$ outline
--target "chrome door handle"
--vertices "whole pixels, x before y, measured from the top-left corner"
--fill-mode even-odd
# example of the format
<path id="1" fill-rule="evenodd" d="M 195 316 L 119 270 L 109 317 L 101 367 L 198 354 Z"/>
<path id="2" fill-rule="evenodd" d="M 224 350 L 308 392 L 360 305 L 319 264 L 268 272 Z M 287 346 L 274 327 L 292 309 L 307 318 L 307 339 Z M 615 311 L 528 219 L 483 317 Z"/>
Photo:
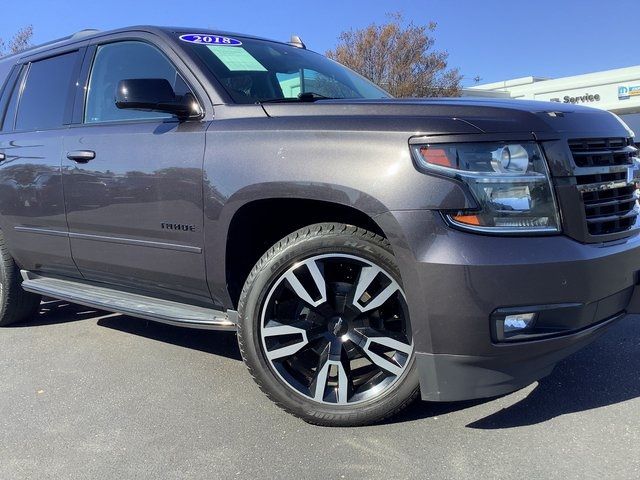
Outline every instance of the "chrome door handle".
<path id="1" fill-rule="evenodd" d="M 86 150 L 79 150 L 77 151 L 71 151 L 67 153 L 67 158 L 74 161 L 78 163 L 86 163 L 94 159 L 96 155 L 94 151 Z"/>

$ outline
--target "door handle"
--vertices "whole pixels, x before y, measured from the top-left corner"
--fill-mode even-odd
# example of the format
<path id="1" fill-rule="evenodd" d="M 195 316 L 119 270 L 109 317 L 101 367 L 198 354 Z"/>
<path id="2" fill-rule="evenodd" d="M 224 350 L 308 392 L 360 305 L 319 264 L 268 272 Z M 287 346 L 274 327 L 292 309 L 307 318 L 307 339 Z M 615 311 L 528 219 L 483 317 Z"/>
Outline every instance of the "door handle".
<path id="1" fill-rule="evenodd" d="M 71 151 L 67 153 L 67 158 L 74 161 L 78 163 L 86 163 L 94 159 L 96 155 L 94 151 L 86 150 L 79 150 L 77 151 Z"/>
<path id="2" fill-rule="evenodd" d="M 1 152 L 0 153 L 0 162 L 4 161 L 6 160 L 6 156 L 5 153 Z"/>

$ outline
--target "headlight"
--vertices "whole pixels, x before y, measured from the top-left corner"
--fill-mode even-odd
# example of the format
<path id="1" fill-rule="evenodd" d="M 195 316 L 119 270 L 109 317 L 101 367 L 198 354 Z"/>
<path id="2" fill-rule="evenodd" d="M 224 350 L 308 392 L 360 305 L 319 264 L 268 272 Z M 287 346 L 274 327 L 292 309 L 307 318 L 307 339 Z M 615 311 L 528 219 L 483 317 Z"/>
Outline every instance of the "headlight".
<path id="1" fill-rule="evenodd" d="M 560 222 L 546 161 L 540 148 L 535 142 L 512 143 L 485 142 L 481 143 L 436 144 L 414 146 L 414 155 L 421 169 L 451 176 L 463 181 L 469 186 L 479 206 L 479 210 L 448 213 L 446 218 L 455 225 L 472 230 L 497 233 L 540 232 L 559 232 Z"/>

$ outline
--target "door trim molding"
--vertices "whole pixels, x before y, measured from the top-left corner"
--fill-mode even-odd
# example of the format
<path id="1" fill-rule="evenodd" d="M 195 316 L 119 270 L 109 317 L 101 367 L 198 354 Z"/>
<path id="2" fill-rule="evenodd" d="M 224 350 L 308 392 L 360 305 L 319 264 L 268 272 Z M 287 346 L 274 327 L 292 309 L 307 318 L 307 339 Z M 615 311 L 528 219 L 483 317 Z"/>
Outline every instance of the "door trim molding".
<path id="1" fill-rule="evenodd" d="M 140 246 L 147 247 L 201 254 L 202 248 L 194 246 L 161 242 L 107 236 L 75 233 L 36 227 L 15 226 L 14 229 L 20 232 L 69 237 L 71 239 L 76 239 L 101 242 Z"/>
<path id="2" fill-rule="evenodd" d="M 43 228 L 33 227 L 19 226 L 15 226 L 13 229 L 19 232 L 32 233 L 47 235 L 56 236 L 68 237 L 69 236 L 68 232 L 64 231 L 54 230 Z"/>

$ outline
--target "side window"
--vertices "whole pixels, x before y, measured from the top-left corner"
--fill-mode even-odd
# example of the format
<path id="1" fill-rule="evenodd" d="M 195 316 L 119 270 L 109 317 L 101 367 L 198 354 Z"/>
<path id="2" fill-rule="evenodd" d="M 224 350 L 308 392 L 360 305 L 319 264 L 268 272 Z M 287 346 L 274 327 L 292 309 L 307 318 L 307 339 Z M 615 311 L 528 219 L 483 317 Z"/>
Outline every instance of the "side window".
<path id="1" fill-rule="evenodd" d="M 38 130 L 58 128 L 64 124 L 67 105 L 78 55 L 78 51 L 30 63 L 23 92 L 19 100 L 15 126 L 16 130 Z"/>
<path id="2" fill-rule="evenodd" d="M 103 45 L 97 49 L 90 77 L 85 109 L 84 123 L 91 123 L 151 119 L 171 118 L 167 113 L 117 109 L 115 102 L 115 97 L 117 85 L 121 80 L 134 79 L 166 79 L 173 87 L 176 95 L 184 95 L 190 91 L 188 87 L 173 65 L 158 49 L 146 43 L 134 41 L 125 41 Z"/>

